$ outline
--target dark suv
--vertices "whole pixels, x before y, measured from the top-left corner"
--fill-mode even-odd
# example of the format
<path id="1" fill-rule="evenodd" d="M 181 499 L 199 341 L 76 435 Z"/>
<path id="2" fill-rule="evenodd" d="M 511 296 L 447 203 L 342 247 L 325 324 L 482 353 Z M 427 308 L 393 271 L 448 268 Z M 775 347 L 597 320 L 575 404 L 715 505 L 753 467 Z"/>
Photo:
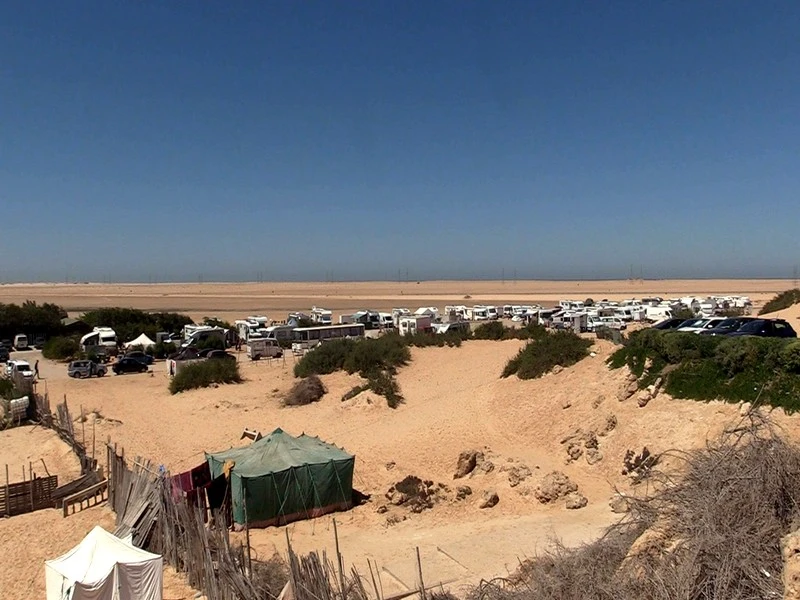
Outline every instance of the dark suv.
<path id="1" fill-rule="evenodd" d="M 112 369 L 115 374 L 119 375 L 123 373 L 133 373 L 146 372 L 149 368 L 144 364 L 134 358 L 124 357 L 112 364 Z"/>
<path id="2" fill-rule="evenodd" d="M 2 346 L 0 346 L 0 362 L 4 363 L 8 361 L 10 359 L 10 355 L 9 351 L 6 347 Z"/>
<path id="3" fill-rule="evenodd" d="M 721 322 L 711 329 L 701 330 L 700 335 L 722 336 L 726 336 L 738 330 L 747 323 L 758 319 L 754 317 L 731 317 Z"/>
<path id="4" fill-rule="evenodd" d="M 796 338 L 797 334 L 788 322 L 782 319 L 755 319 L 744 324 L 737 330 L 727 334 L 730 337 L 749 336 L 788 338 Z"/>

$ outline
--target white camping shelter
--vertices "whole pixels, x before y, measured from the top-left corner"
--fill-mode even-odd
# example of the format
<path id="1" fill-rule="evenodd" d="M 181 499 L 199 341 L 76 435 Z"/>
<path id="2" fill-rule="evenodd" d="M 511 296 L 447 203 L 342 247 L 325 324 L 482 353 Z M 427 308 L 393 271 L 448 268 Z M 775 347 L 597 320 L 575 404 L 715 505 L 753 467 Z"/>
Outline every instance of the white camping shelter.
<path id="1" fill-rule="evenodd" d="M 156 342 L 150 339 L 146 334 L 143 333 L 135 339 L 131 341 L 124 344 L 125 348 L 140 346 L 145 349 L 149 347 L 155 346 Z"/>
<path id="2" fill-rule="evenodd" d="M 123 541 L 97 525 L 79 544 L 62 556 L 45 562 L 47 600 L 162 600 L 163 586 L 162 557 L 137 548 L 128 541 Z"/>

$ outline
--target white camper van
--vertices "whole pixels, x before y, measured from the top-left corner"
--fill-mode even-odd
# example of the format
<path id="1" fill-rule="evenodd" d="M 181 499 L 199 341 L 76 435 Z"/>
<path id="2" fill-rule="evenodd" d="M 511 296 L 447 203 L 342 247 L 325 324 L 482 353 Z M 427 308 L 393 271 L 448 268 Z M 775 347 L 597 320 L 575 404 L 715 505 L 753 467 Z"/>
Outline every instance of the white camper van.
<path id="1" fill-rule="evenodd" d="M 17 351 L 22 350 L 26 350 L 29 346 L 29 342 L 27 336 L 24 334 L 17 334 L 14 338 L 13 346 Z"/>
<path id="2" fill-rule="evenodd" d="M 262 358 L 280 358 L 283 354 L 283 350 L 276 339 L 272 338 L 251 338 L 247 344 L 247 356 L 252 360 L 258 360 Z"/>
<path id="3" fill-rule="evenodd" d="M 93 331 L 83 336 L 80 341 L 81 350 L 87 352 L 93 349 L 104 352 L 107 355 L 115 353 L 117 348 L 117 336 L 114 330 L 108 327 L 95 327 Z"/>

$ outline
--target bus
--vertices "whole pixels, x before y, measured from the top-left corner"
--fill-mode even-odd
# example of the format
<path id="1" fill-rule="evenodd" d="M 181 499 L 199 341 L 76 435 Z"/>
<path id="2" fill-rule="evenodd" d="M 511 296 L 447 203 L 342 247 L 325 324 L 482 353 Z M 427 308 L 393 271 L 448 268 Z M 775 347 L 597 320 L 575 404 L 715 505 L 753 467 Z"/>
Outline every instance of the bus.
<path id="1" fill-rule="evenodd" d="M 365 324 L 359 324 L 352 323 L 336 325 L 295 328 L 292 333 L 292 350 L 296 353 L 301 353 L 308 349 L 316 347 L 320 343 L 330 339 L 351 338 L 363 338 L 365 335 Z"/>

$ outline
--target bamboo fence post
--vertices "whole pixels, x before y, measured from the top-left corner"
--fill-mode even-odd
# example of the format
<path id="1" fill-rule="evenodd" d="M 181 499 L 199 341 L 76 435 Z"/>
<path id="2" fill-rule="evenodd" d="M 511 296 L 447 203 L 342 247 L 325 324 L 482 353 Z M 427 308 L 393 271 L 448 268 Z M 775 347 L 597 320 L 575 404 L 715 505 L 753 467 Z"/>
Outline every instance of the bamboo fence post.
<path id="1" fill-rule="evenodd" d="M 6 517 L 10 517 L 10 496 L 9 473 L 9 468 L 7 463 L 5 467 L 6 484 L 5 485 L 6 507 Z"/>
<path id="2" fill-rule="evenodd" d="M 333 526 L 335 538 L 335 546 L 337 558 L 337 563 L 340 587 L 340 592 L 342 600 L 345 600 L 345 586 L 343 570 L 342 557 L 340 551 L 338 532 L 337 526 L 335 518 L 333 520 Z"/>
<path id="3" fill-rule="evenodd" d="M 34 510 L 34 477 L 32 469 L 32 464 L 29 460 L 29 466 L 30 488 L 29 487 L 30 494 L 31 512 L 35 511 Z"/>
<path id="4" fill-rule="evenodd" d="M 243 489 L 243 494 L 242 492 L 246 537 L 247 553 L 248 575 L 252 577 L 251 547 L 250 542 L 249 521 L 248 517 L 246 496 L 247 494 L 246 489 Z"/>
<path id="5" fill-rule="evenodd" d="M 416 553 L 418 572 L 420 595 L 422 600 L 426 600 L 426 595 L 422 572 L 420 554 L 419 547 L 416 547 Z"/>

